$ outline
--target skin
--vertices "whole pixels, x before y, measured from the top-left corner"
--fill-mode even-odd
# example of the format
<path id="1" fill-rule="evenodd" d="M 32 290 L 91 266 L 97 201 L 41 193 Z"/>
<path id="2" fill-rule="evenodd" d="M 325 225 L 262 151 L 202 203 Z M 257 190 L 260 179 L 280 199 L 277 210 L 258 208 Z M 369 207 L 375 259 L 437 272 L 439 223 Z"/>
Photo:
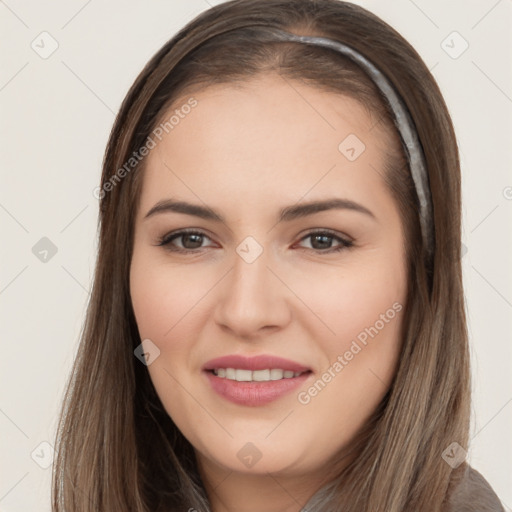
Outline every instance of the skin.
<path id="1" fill-rule="evenodd" d="M 141 340 L 150 339 L 161 352 L 148 369 L 156 390 L 169 415 L 193 446 L 214 512 L 298 511 L 317 490 L 335 454 L 347 446 L 390 388 L 400 350 L 403 311 L 387 323 L 307 404 L 299 403 L 298 392 L 308 390 L 366 328 L 374 325 L 395 302 L 405 306 L 407 287 L 404 241 L 399 211 L 382 178 L 386 150 L 393 142 L 355 100 L 298 83 L 271 74 L 252 78 L 241 86 L 215 85 L 193 94 L 199 104 L 147 155 L 142 191 L 136 219 L 134 249 L 130 275 L 131 296 Z M 269 354 L 291 359 L 313 369 L 302 387 L 264 406 L 251 407 L 230 403 L 213 391 L 201 371 L 202 364 L 213 358 L 234 353 L 248 355 Z M 350 209 L 333 209 L 278 223 L 278 212 L 285 206 L 333 197 L 347 199 L 370 209 L 374 216 Z M 170 211 L 144 217 L 157 202 L 171 198 L 209 207 L 225 217 L 224 223 Z M 367 148 L 352 162 L 337 147 L 350 134 L 356 134 Z M 263 253 L 250 265 L 235 250 L 250 235 L 263 247 Z M 168 246 L 157 246 L 161 237 L 186 227 L 202 230 L 206 237 L 178 237 Z M 249 441 L 256 446 L 262 458 L 249 469 L 236 455 Z M 338 252 L 327 252 L 344 244 L 337 239 L 306 236 L 310 230 L 330 229 L 354 244 Z M 196 251 L 185 255 L 168 249 L 172 246 Z M 183 96 L 172 108 L 182 106 L 190 96 Z"/>

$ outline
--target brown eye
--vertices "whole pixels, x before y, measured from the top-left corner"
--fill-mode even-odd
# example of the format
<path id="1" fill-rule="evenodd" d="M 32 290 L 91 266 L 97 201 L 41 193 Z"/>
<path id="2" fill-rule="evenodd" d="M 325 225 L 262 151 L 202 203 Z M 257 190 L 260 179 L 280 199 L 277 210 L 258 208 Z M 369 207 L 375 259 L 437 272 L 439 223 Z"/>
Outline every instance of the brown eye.
<path id="1" fill-rule="evenodd" d="M 204 240 L 209 238 L 205 233 L 198 231 L 180 231 L 164 236 L 158 243 L 159 246 L 165 246 L 169 251 L 184 252 L 197 252 L 195 251 L 204 247 L 202 245 Z M 176 240 L 181 240 L 181 245 L 177 245 L 173 242 Z"/>
<path id="2" fill-rule="evenodd" d="M 334 238 L 334 237 L 326 235 L 316 234 L 308 236 L 312 240 L 312 245 L 314 249 L 329 249 L 333 242 Z"/>
<path id="3" fill-rule="evenodd" d="M 182 239 L 182 246 L 183 244 L 185 249 L 195 249 L 201 247 L 203 240 L 203 236 L 198 234 L 185 234 L 178 237 Z"/>
<path id="4" fill-rule="evenodd" d="M 311 239 L 311 250 L 318 251 L 326 253 L 337 252 L 352 246 L 353 242 L 329 231 L 321 231 L 311 232 L 301 239 L 304 240 Z M 338 246 L 332 247 L 334 241 L 338 242 Z"/>

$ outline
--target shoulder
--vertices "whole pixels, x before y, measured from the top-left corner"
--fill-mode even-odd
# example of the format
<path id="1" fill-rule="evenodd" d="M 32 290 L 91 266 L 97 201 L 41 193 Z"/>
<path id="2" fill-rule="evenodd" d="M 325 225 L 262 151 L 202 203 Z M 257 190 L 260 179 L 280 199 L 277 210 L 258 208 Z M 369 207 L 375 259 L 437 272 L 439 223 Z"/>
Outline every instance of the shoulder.
<path id="1" fill-rule="evenodd" d="M 472 512 L 476 511 L 483 512 L 505 512 L 503 507 L 499 499 L 490 485 L 480 473 L 466 464 L 460 482 L 454 487 L 449 500 L 449 506 L 447 512 Z"/>

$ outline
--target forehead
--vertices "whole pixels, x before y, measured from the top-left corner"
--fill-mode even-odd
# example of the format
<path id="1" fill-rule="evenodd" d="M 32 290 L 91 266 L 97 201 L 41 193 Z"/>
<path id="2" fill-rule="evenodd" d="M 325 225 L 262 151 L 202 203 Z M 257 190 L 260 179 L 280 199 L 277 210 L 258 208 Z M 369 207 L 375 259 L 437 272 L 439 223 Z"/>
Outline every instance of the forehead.
<path id="1" fill-rule="evenodd" d="M 350 97 L 328 91 L 271 73 L 239 83 L 219 84 L 180 95 L 162 118 L 164 122 L 174 115 L 175 121 L 146 159 L 143 196 L 161 194 L 163 188 L 176 186 L 189 197 L 191 191 L 206 195 L 213 190 L 253 195 L 255 190 L 276 196 L 289 193 L 291 199 L 313 188 L 320 190 L 343 185 L 346 190 L 356 187 L 380 186 L 379 179 L 388 148 L 386 133 L 375 127 L 375 119 L 362 104 Z M 184 108 L 192 97 L 197 103 L 193 108 Z"/>
<path id="2" fill-rule="evenodd" d="M 280 122 L 289 126 L 294 124 L 305 123 L 313 127 L 329 128 L 333 130 L 343 129 L 342 121 L 347 121 L 360 132 L 368 131 L 376 125 L 380 116 L 370 111 L 363 102 L 341 92 L 335 92 L 322 88 L 318 85 L 290 79 L 273 72 L 257 75 L 240 81 L 199 86 L 184 92 L 173 102 L 167 113 L 171 114 L 185 104 L 193 96 L 201 106 L 199 110 L 205 117 L 212 113 L 218 116 L 218 109 L 223 111 L 220 122 L 230 121 L 244 123 L 246 131 L 250 128 L 247 123 L 247 114 L 263 126 L 264 116 L 268 124 L 265 129 L 269 130 L 270 126 Z"/>

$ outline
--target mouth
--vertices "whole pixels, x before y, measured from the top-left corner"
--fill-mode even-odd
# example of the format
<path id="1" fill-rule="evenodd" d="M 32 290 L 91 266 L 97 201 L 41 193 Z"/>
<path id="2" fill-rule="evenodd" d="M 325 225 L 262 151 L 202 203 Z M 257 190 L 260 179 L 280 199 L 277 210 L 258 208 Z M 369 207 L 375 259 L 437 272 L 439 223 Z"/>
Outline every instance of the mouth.
<path id="1" fill-rule="evenodd" d="M 210 361 L 203 366 L 203 373 L 212 389 L 223 398 L 235 404 L 252 407 L 265 405 L 278 399 L 298 388 L 313 374 L 312 370 L 298 363 L 273 356 L 267 356 L 263 355 L 249 358 L 236 355 L 230 355 Z"/>

